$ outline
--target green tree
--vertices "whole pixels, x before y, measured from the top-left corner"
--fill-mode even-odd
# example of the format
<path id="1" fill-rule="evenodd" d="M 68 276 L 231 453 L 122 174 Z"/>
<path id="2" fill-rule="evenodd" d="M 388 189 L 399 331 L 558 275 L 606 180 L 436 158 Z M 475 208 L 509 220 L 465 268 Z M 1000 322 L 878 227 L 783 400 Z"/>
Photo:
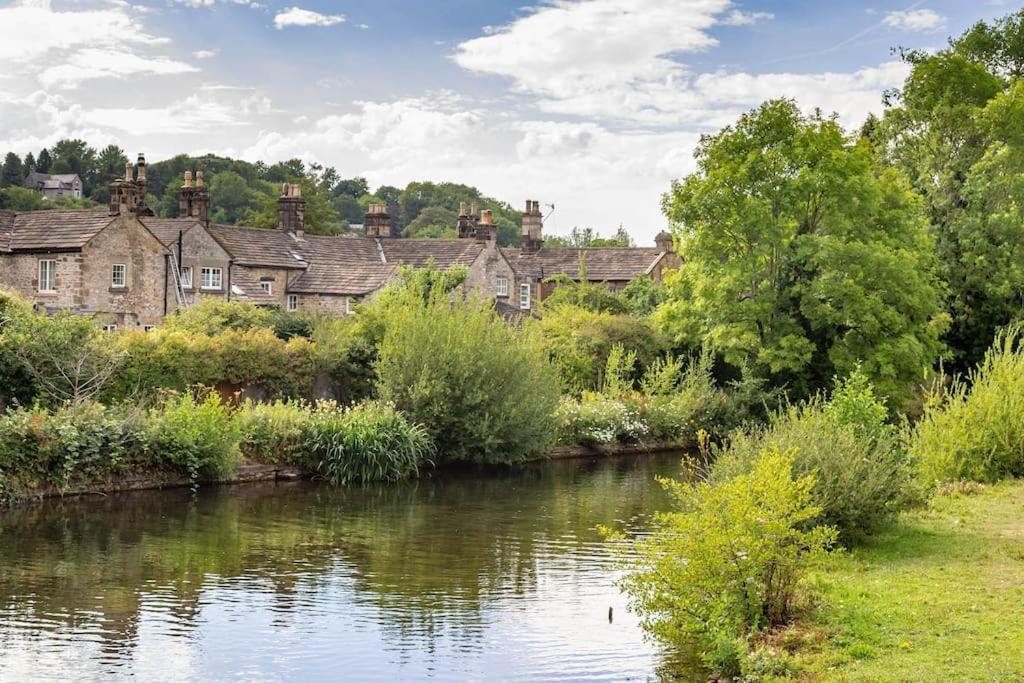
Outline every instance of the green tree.
<path id="1" fill-rule="evenodd" d="M 255 208 L 257 204 L 257 200 L 250 186 L 242 176 L 233 171 L 225 171 L 214 175 L 210 182 L 211 220 L 220 223 L 235 224 L 239 222 L 248 210 Z M 276 225 L 276 210 L 275 215 L 274 225 Z"/>
<path id="2" fill-rule="evenodd" d="M 36 171 L 37 163 L 33 154 L 30 151 L 25 157 L 23 161 L 23 174 L 26 178 L 31 172 Z"/>
<path id="3" fill-rule="evenodd" d="M 630 247 L 635 246 L 635 242 L 624 227 L 620 226 L 612 237 L 603 237 L 591 227 L 583 228 L 577 226 L 573 228 L 568 236 L 550 236 L 545 238 L 546 246 L 551 247 L 574 248 Z"/>
<path id="4" fill-rule="evenodd" d="M 44 147 L 40 152 L 36 164 L 36 170 L 41 173 L 48 173 L 52 162 L 52 158 L 50 152 Z"/>
<path id="5" fill-rule="evenodd" d="M 21 159 L 13 152 L 8 152 L 5 157 L 2 167 L 0 167 L 0 187 L 19 186 L 23 186 L 24 178 Z"/>
<path id="6" fill-rule="evenodd" d="M 1012 205 L 1019 192 L 1013 181 L 1024 169 L 1016 138 L 1024 120 L 1013 102 L 1020 94 L 1014 92 L 1024 58 L 1024 10 L 990 24 L 980 22 L 940 53 L 907 52 L 902 56 L 913 67 L 902 89 L 893 93 L 876 143 L 889 162 L 901 170 L 925 199 L 936 240 L 940 276 L 948 285 L 951 326 L 945 338 L 953 353 L 955 369 L 966 370 L 981 359 L 997 329 L 1022 314 L 1024 254 L 1018 246 L 1024 238 L 1024 223 Z"/>
<path id="7" fill-rule="evenodd" d="M 677 342 L 695 346 L 706 342 L 734 366 L 748 366 L 804 395 L 826 385 L 832 376 L 849 374 L 859 361 L 882 395 L 902 400 L 938 358 L 944 318 L 940 306 L 941 289 L 934 274 L 934 249 L 920 201 L 897 171 L 878 169 L 867 143 L 849 143 L 834 119 L 803 116 L 793 101 L 774 100 L 745 115 L 717 135 L 704 137 L 696 153 L 699 171 L 674 185 L 663 206 L 677 233 L 683 266 L 669 277 L 668 300 L 659 308 L 658 317 Z"/>
<path id="8" fill-rule="evenodd" d="M 125 164 L 129 161 L 122 148 L 115 145 L 109 145 L 100 151 L 97 157 L 97 162 L 98 182 L 105 184 L 115 179 L 124 177 Z"/>
<path id="9" fill-rule="evenodd" d="M 430 206 L 422 209 L 416 218 L 404 228 L 402 235 L 408 237 L 456 237 L 455 229 L 458 216 L 456 212 L 440 206 Z"/>

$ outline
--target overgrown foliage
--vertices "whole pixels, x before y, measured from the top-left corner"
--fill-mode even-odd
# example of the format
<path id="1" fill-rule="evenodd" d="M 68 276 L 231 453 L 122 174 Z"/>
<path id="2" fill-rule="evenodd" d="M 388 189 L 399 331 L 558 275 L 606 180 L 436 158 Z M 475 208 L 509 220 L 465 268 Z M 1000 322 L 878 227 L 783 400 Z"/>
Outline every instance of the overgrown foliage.
<path id="1" fill-rule="evenodd" d="M 1024 476 L 1024 353 L 1021 349 L 1021 328 L 1015 327 L 1000 334 L 977 368 L 966 376 L 956 378 L 947 386 L 938 386 L 926 408 L 924 415 L 915 426 L 910 442 L 910 449 L 917 463 L 921 479 L 928 485 L 964 479 L 987 482 L 1003 478 Z"/>
<path id="2" fill-rule="evenodd" d="M 837 385 L 829 399 L 817 395 L 804 404 L 791 406 L 772 415 L 767 425 L 755 425 L 732 432 L 724 446 L 713 446 L 712 482 L 724 482 L 752 470 L 761 452 L 772 449 L 791 454 L 796 476 L 814 475 L 813 495 L 824 522 L 838 529 L 846 543 L 878 530 L 908 506 L 915 498 L 910 465 L 896 428 L 886 422 L 889 412 L 876 396 L 865 375 L 858 370 Z"/>
<path id="3" fill-rule="evenodd" d="M 437 447 L 439 462 L 458 460 L 482 463 L 517 462 L 532 454 L 544 452 L 554 441 L 557 427 L 554 414 L 561 385 L 556 371 L 548 359 L 541 340 L 532 327 L 520 329 L 506 325 L 488 302 L 474 299 L 453 298 L 439 291 L 432 294 L 425 304 L 419 291 L 410 291 L 391 303 L 376 365 L 378 394 L 415 422 L 425 425 Z"/>
<path id="4" fill-rule="evenodd" d="M 759 454 L 750 471 L 719 484 L 663 481 L 675 501 L 676 511 L 657 515 L 653 534 L 632 544 L 637 557 L 630 561 L 630 571 L 621 583 L 648 631 L 661 641 L 678 648 L 695 644 L 710 666 L 724 675 L 741 674 L 751 636 L 791 619 L 801 600 L 801 579 L 811 565 L 825 555 L 835 542 L 836 530 L 816 524 L 821 511 L 814 498 L 815 476 L 794 477 L 794 455 L 771 449 Z"/>

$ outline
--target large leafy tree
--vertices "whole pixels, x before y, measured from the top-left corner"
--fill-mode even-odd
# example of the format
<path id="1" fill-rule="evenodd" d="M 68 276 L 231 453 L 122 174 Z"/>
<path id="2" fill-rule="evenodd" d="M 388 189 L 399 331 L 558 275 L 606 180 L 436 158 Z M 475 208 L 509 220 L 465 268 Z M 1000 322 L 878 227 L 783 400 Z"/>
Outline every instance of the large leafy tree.
<path id="1" fill-rule="evenodd" d="M 952 323 L 946 338 L 958 369 L 968 368 L 979 360 L 992 341 L 995 331 L 1021 314 L 1024 301 L 1024 251 L 1019 246 L 1024 240 L 1024 222 L 1012 203 L 1020 199 L 1017 183 L 1024 166 L 1016 140 L 1024 123 L 1015 86 L 1024 68 L 1024 10 L 990 24 L 981 21 L 939 53 L 905 52 L 903 57 L 913 67 L 902 89 L 890 94 L 890 105 L 875 140 L 887 160 L 909 177 L 915 190 L 925 198 L 936 241 L 941 276 L 949 286 Z"/>
<path id="2" fill-rule="evenodd" d="M 663 205 L 676 231 L 684 264 L 669 282 L 668 298 L 657 315 L 679 344 L 708 344 L 732 365 L 745 366 L 801 394 L 824 386 L 834 374 L 846 374 L 860 363 L 885 396 L 903 400 L 939 356 L 942 329 L 941 290 L 934 273 L 934 249 L 920 201 L 897 171 L 878 167 L 867 141 L 850 142 L 834 119 L 803 116 L 791 100 L 768 101 L 716 135 L 704 137 L 696 153 L 699 171 L 673 186 Z"/>
<path id="3" fill-rule="evenodd" d="M 21 186 L 24 180 L 22 162 L 18 155 L 13 152 L 8 152 L 5 157 L 2 166 L 0 166 L 0 187 Z"/>

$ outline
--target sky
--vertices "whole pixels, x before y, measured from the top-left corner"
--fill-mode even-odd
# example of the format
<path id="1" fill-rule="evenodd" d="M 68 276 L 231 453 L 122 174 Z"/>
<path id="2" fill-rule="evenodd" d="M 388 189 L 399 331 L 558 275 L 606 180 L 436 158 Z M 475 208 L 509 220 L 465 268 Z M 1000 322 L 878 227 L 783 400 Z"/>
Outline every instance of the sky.
<path id="1" fill-rule="evenodd" d="M 373 186 L 422 180 L 463 182 L 517 207 L 534 198 L 545 204 L 547 233 L 565 234 L 576 225 L 609 234 L 622 224 L 642 246 L 667 225 L 659 205 L 672 180 L 694 172 L 693 150 L 702 134 L 712 133 L 770 97 L 791 96 L 808 112 L 820 107 L 851 128 L 882 108 L 881 92 L 900 85 L 908 70 L 892 53 L 895 47 L 935 50 L 978 20 L 990 20 L 1022 7 L 1017 0 L 343 0 L 0 0 L 0 151 L 35 152 L 63 137 L 81 137 L 97 148 L 113 143 L 152 162 L 180 153 L 214 153 L 270 162 L 297 157 L 335 167 L 342 177 L 365 176 Z"/>

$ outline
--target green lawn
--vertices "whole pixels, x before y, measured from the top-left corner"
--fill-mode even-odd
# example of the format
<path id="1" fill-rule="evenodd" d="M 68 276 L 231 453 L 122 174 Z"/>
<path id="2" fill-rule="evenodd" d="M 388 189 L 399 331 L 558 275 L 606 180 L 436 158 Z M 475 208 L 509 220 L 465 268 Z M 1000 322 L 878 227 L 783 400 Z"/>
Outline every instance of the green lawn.
<path id="1" fill-rule="evenodd" d="M 1024 681 L 1024 481 L 1002 483 L 971 495 L 938 496 L 928 510 L 905 516 L 892 530 L 830 562 L 829 569 L 816 578 L 822 602 L 816 616 L 825 627 L 817 639 L 804 633 L 802 653 L 803 674 L 813 680 L 871 681 Z"/>

